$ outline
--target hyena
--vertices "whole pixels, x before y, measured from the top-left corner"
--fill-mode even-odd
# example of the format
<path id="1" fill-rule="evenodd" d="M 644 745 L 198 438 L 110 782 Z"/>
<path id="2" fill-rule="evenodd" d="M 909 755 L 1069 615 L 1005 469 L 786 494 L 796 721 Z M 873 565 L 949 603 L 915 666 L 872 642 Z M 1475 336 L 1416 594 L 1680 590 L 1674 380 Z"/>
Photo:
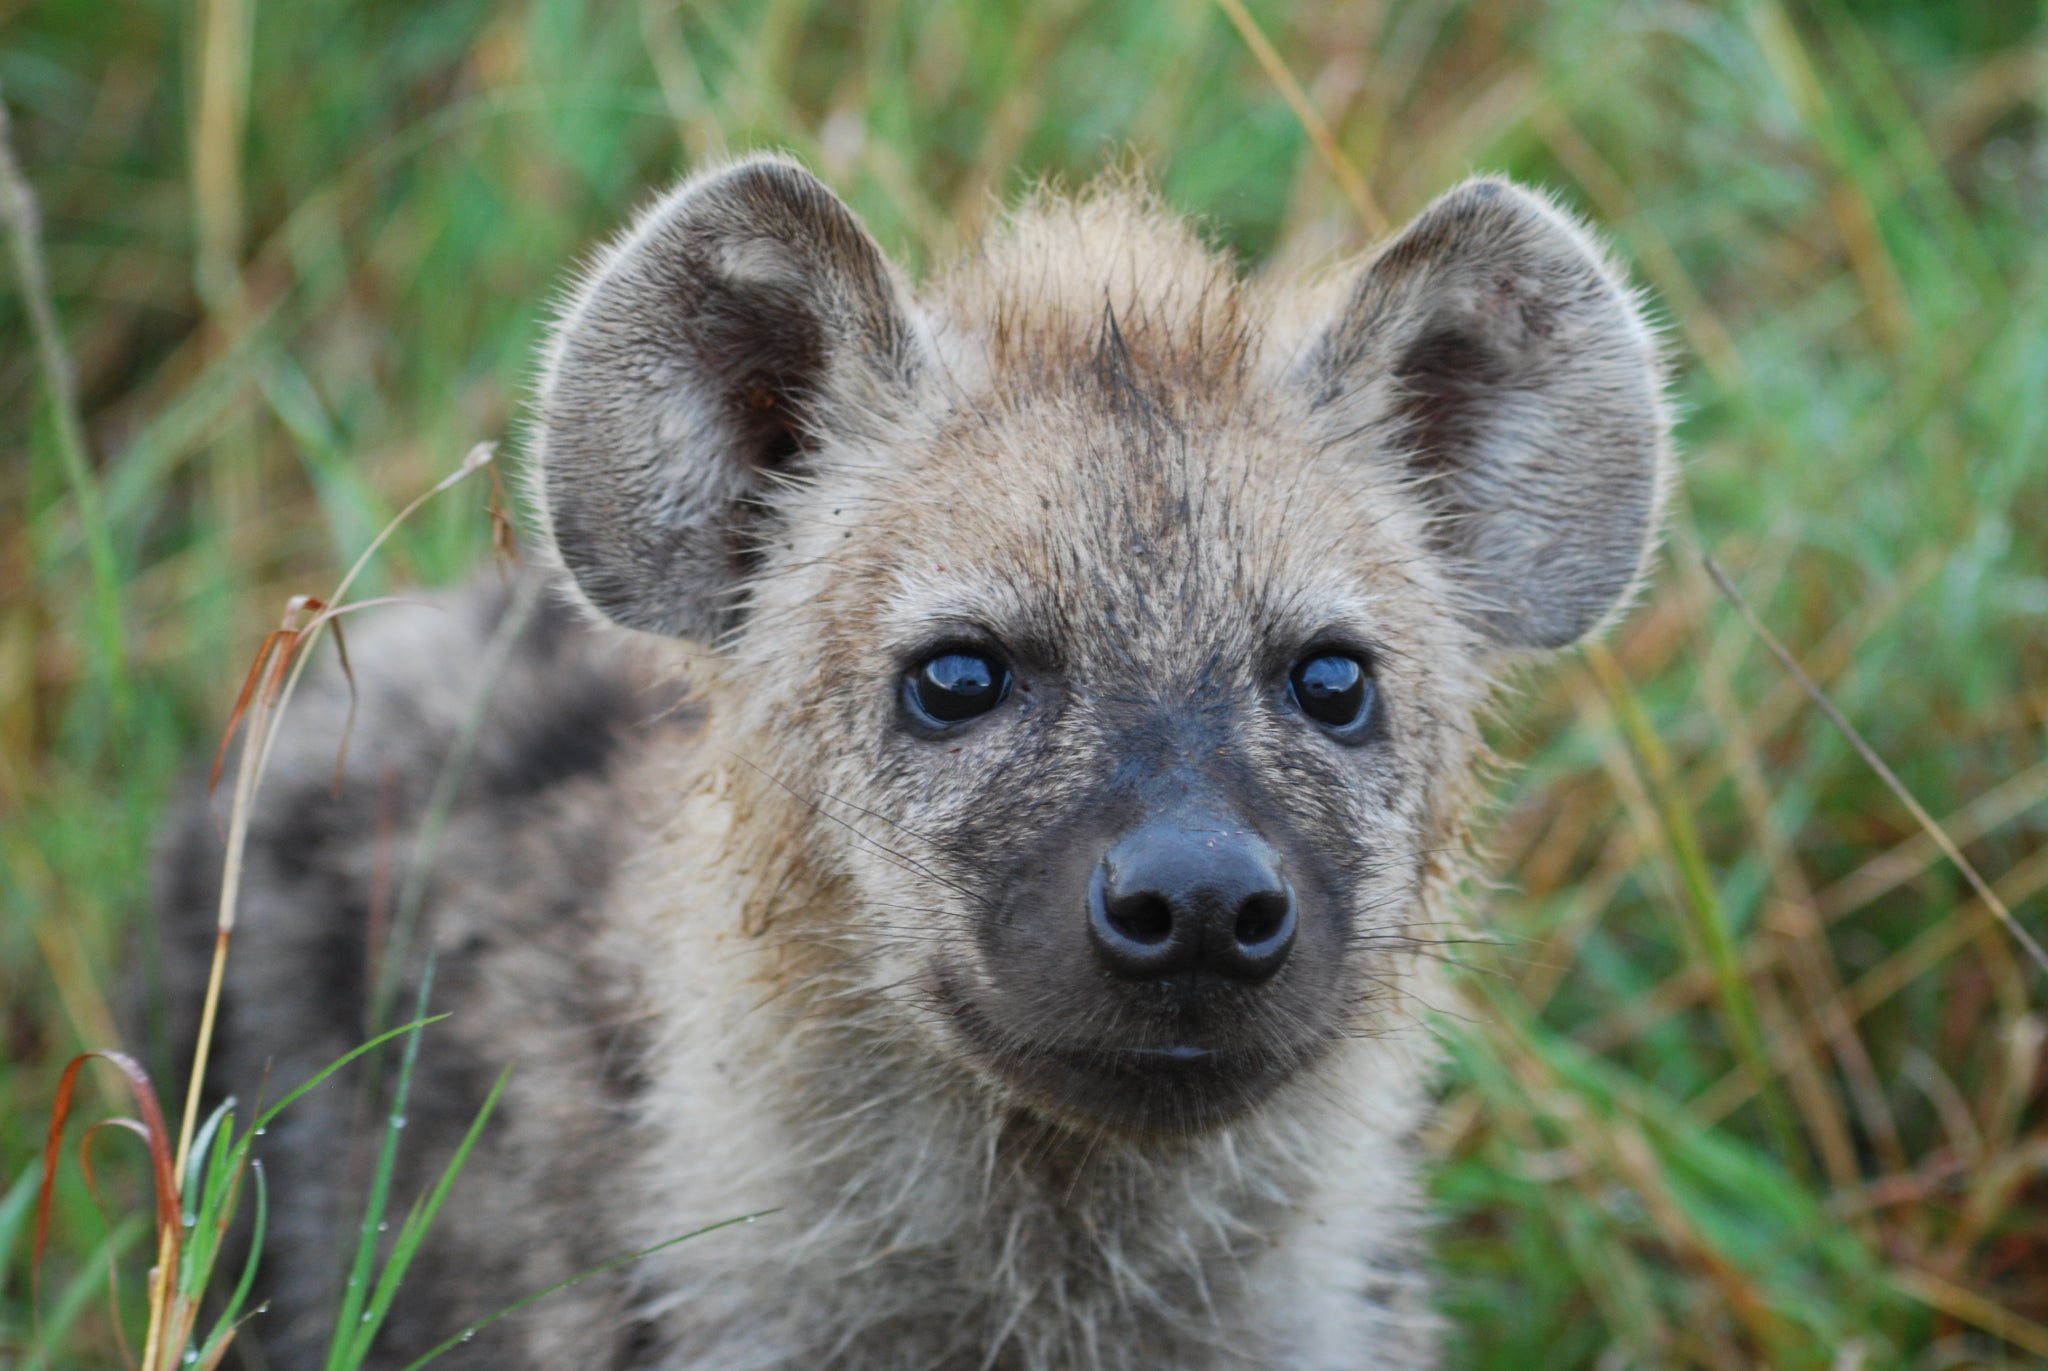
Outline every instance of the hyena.
<path id="1" fill-rule="evenodd" d="M 1140 187 L 1033 196 L 960 262 L 914 287 L 835 195 L 791 161 L 759 157 L 696 176 L 648 208 L 581 278 L 547 348 L 529 452 L 551 574 L 385 615 L 353 645 L 359 707 L 345 785 L 329 790 L 345 690 L 331 678 L 290 727 L 252 836 L 218 1087 L 293 1083 L 361 1038 L 370 929 L 385 926 L 425 825 L 437 830 L 414 949 L 435 948 L 438 974 L 399 1192 L 438 1167 L 505 1062 L 512 1084 L 387 1326 L 383 1366 L 527 1292 L 726 1216 L 773 1211 L 583 1282 L 483 1331 L 450 1362 L 489 1368 L 1394 1368 L 1436 1364 L 1414 1142 L 1433 1064 L 1429 1029 L 1484 756 L 1477 723 L 1502 670 L 1594 631 L 1632 594 L 1653 541 L 1669 463 L 1657 341 L 1624 277 L 1588 233 L 1548 199 L 1495 178 L 1463 183 L 1363 261 L 1307 279 L 1247 279 Z M 332 1084 L 271 1130 L 270 1364 L 314 1364 L 351 1240 L 350 1090 Z M 194 806 L 165 866 L 187 946 L 209 947 L 214 827 Z M 430 800 L 454 754 L 463 780 L 442 828 Z"/>

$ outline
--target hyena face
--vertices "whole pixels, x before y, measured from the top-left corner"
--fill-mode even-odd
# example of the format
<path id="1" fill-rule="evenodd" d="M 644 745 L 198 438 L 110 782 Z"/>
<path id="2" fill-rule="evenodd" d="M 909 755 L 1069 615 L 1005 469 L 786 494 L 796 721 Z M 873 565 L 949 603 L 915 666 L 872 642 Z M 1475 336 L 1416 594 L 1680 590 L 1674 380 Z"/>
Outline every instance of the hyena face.
<path id="1" fill-rule="evenodd" d="M 1350 277 L 1302 288 L 1248 285 L 1140 197 L 1119 191 L 1021 214 L 981 256 L 913 295 L 845 207 L 795 166 L 760 160 L 696 180 L 653 208 L 599 264 L 559 331 L 543 396 L 539 474 L 555 546 L 590 604 L 624 625 L 703 644 L 690 669 L 710 700 L 713 743 L 808 806 L 800 831 L 776 837 L 835 897 L 792 912 L 887 1035 L 914 1038 L 1042 1115 L 1132 1133 L 1197 1130 L 1241 1114 L 1383 1019 L 1414 955 L 1424 887 L 1444 880 L 1460 843 L 1485 674 L 1505 653 L 1567 644 L 1596 624 L 1633 585 L 1655 525 L 1665 454 L 1655 350 L 1627 292 L 1584 236 L 1543 200 L 1496 181 L 1461 186 Z"/>

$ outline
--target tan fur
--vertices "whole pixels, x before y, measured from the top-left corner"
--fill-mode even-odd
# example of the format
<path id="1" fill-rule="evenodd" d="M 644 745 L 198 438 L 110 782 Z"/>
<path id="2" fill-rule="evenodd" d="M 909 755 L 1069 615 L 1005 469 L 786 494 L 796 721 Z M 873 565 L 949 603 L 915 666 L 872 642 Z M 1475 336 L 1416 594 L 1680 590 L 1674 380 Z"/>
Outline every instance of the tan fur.
<path id="1" fill-rule="evenodd" d="M 838 202 L 787 163 L 757 162 L 700 178 L 652 209 L 585 281 L 551 353 L 534 465 L 556 545 L 584 601 L 643 633 L 577 627 L 545 608 L 503 681 L 428 901 L 451 1024 L 428 1048 L 421 1089 L 452 1120 L 503 1059 L 519 1058 L 505 1116 L 464 1182 L 392 1340 L 394 1358 L 529 1288 L 728 1215 L 774 1210 L 564 1293 L 479 1337 L 466 1364 L 497 1367 L 1422 1368 L 1435 1363 L 1411 1146 L 1434 1053 L 1424 1021 L 1465 860 L 1482 710 L 1504 652 L 1576 638 L 1629 590 L 1652 536 L 1666 458 L 1654 349 L 1613 269 L 1545 202 L 1490 182 L 1462 190 L 1372 265 L 1319 282 L 1247 282 L 1140 190 L 1034 198 L 976 253 L 913 294 Z M 1064 853 L 1111 839 L 1132 812 L 1215 786 L 1288 852 L 1307 918 L 1337 929 L 1244 1003 L 1244 1035 L 1275 1061 L 1240 1108 L 1192 1098 L 1138 1127 L 1042 1084 L 1022 1034 L 1116 1042 L 1130 1008 L 1079 983 L 1033 1009 L 1037 964 L 1004 951 L 989 923 L 1065 919 Z M 338 1051 L 353 1025 L 270 1007 L 318 956 L 319 931 L 358 918 L 374 862 L 374 758 L 335 809 L 312 797 L 319 745 L 285 756 L 282 791 L 324 843 L 293 868 L 284 833 L 260 834 L 227 1079 L 245 1082 L 264 1054 Z M 384 823 L 409 840 L 497 611 L 462 604 L 433 654 L 370 638 L 367 735 L 415 778 Z M 903 664 L 958 625 L 991 635 L 1014 658 L 1018 689 L 1001 713 L 935 741 L 897 723 Z M 1339 747 L 1285 704 L 1288 663 L 1336 632 L 1369 644 L 1384 734 Z M 488 779 L 560 679 L 605 683 L 570 734 L 606 744 L 518 798 Z M 320 1213 L 278 1178 L 290 1236 L 281 1291 L 294 1339 L 318 1323 Z M 329 1106 L 287 1141 L 329 1175 L 342 1112 Z M 548 863 L 573 848 L 584 873 L 550 904 Z M 970 1029 L 975 1004 L 1009 1018 L 994 1047 Z M 171 893 L 173 912 L 204 902 L 201 882 Z"/>

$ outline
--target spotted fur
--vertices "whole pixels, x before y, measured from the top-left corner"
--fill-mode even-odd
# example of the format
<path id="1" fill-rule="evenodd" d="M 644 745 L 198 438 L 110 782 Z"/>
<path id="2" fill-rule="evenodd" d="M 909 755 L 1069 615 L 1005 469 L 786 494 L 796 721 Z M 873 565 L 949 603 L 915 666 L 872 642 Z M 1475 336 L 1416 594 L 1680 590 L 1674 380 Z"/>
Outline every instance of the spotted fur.
<path id="1" fill-rule="evenodd" d="M 419 841 L 428 794 L 482 689 L 489 706 L 423 905 L 440 975 L 409 1149 L 434 1166 L 502 1063 L 517 1062 L 505 1109 L 462 1182 L 387 1340 L 389 1365 L 524 1291 L 728 1215 L 774 1211 L 570 1289 L 487 1331 L 450 1363 L 503 1368 L 1428 1368 L 1435 1346 L 1412 1150 L 1433 1055 L 1425 1021 L 1466 855 L 1481 711 L 1503 663 L 1593 631 L 1634 587 L 1653 539 L 1669 461 L 1656 346 L 1625 283 L 1585 231 L 1543 198 L 1493 179 L 1454 189 L 1379 253 L 1319 280 L 1246 280 L 1139 188 L 1032 198 L 976 253 L 914 290 L 841 202 L 791 162 L 759 158 L 697 177 L 658 202 L 594 262 L 553 338 L 538 406 L 532 470 L 562 588 L 589 613 L 542 604 L 502 672 L 487 670 L 500 593 L 404 612 L 356 647 L 365 696 L 347 788 L 325 796 L 338 685 L 295 725 L 255 835 L 222 1084 L 301 1077 L 360 1032 L 364 928 Z M 1157 1085 L 1116 1074 L 1117 1043 L 1155 1032 L 1153 1007 L 1103 988 L 1071 948 L 1086 870 L 1133 817 L 1196 795 L 1232 810 L 1280 851 L 1302 896 L 1303 944 L 1270 986 L 1228 998 L 1227 1069 Z M 345 1225 L 347 1093 L 331 1088 L 273 1140 L 278 1365 L 311 1357 Z M 1004 654 L 1018 687 L 989 718 L 937 739 L 904 726 L 899 683 L 920 654 L 965 638 Z M 1369 740 L 1338 745 L 1287 705 L 1289 664 L 1332 641 L 1371 661 L 1380 712 Z M 192 820 L 167 864 L 170 911 L 203 947 L 207 825 Z"/>

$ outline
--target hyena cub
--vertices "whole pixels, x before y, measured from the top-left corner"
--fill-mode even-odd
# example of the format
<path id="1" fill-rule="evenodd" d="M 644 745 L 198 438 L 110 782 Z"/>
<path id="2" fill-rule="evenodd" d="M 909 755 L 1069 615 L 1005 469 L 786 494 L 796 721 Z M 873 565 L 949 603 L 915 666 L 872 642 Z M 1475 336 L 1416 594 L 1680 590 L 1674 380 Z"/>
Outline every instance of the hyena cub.
<path id="1" fill-rule="evenodd" d="M 757 158 L 697 177 L 649 208 L 587 273 L 546 354 L 532 466 L 561 588 L 476 591 L 435 613 L 398 609 L 354 647 L 362 698 L 346 790 L 329 795 L 334 729 L 297 721 L 252 845 L 220 1087 L 298 1079 L 361 1035 L 366 929 L 384 922 L 474 701 L 489 705 L 426 883 L 420 933 L 440 962 L 408 1151 L 436 1168 L 503 1062 L 516 1063 L 506 1104 L 459 1184 L 381 1353 L 393 1364 L 518 1295 L 727 1215 L 775 1211 L 583 1283 L 489 1329 L 450 1361 L 490 1368 L 1426 1368 L 1435 1356 L 1412 1151 L 1433 1052 L 1422 1020 L 1462 863 L 1489 681 L 1507 662 L 1580 639 L 1631 593 L 1653 539 L 1668 463 L 1657 345 L 1621 275 L 1584 231 L 1545 199 L 1495 179 L 1464 183 L 1363 263 L 1312 281 L 1246 281 L 1145 194 L 1111 184 L 1075 200 L 1037 196 L 962 263 L 914 288 L 833 194 L 791 162 Z M 350 1232 L 347 1088 L 313 1097 L 271 1139 L 271 1365 L 313 1364 Z M 169 903 L 204 946 L 212 828 L 196 816 L 170 865 Z"/>

